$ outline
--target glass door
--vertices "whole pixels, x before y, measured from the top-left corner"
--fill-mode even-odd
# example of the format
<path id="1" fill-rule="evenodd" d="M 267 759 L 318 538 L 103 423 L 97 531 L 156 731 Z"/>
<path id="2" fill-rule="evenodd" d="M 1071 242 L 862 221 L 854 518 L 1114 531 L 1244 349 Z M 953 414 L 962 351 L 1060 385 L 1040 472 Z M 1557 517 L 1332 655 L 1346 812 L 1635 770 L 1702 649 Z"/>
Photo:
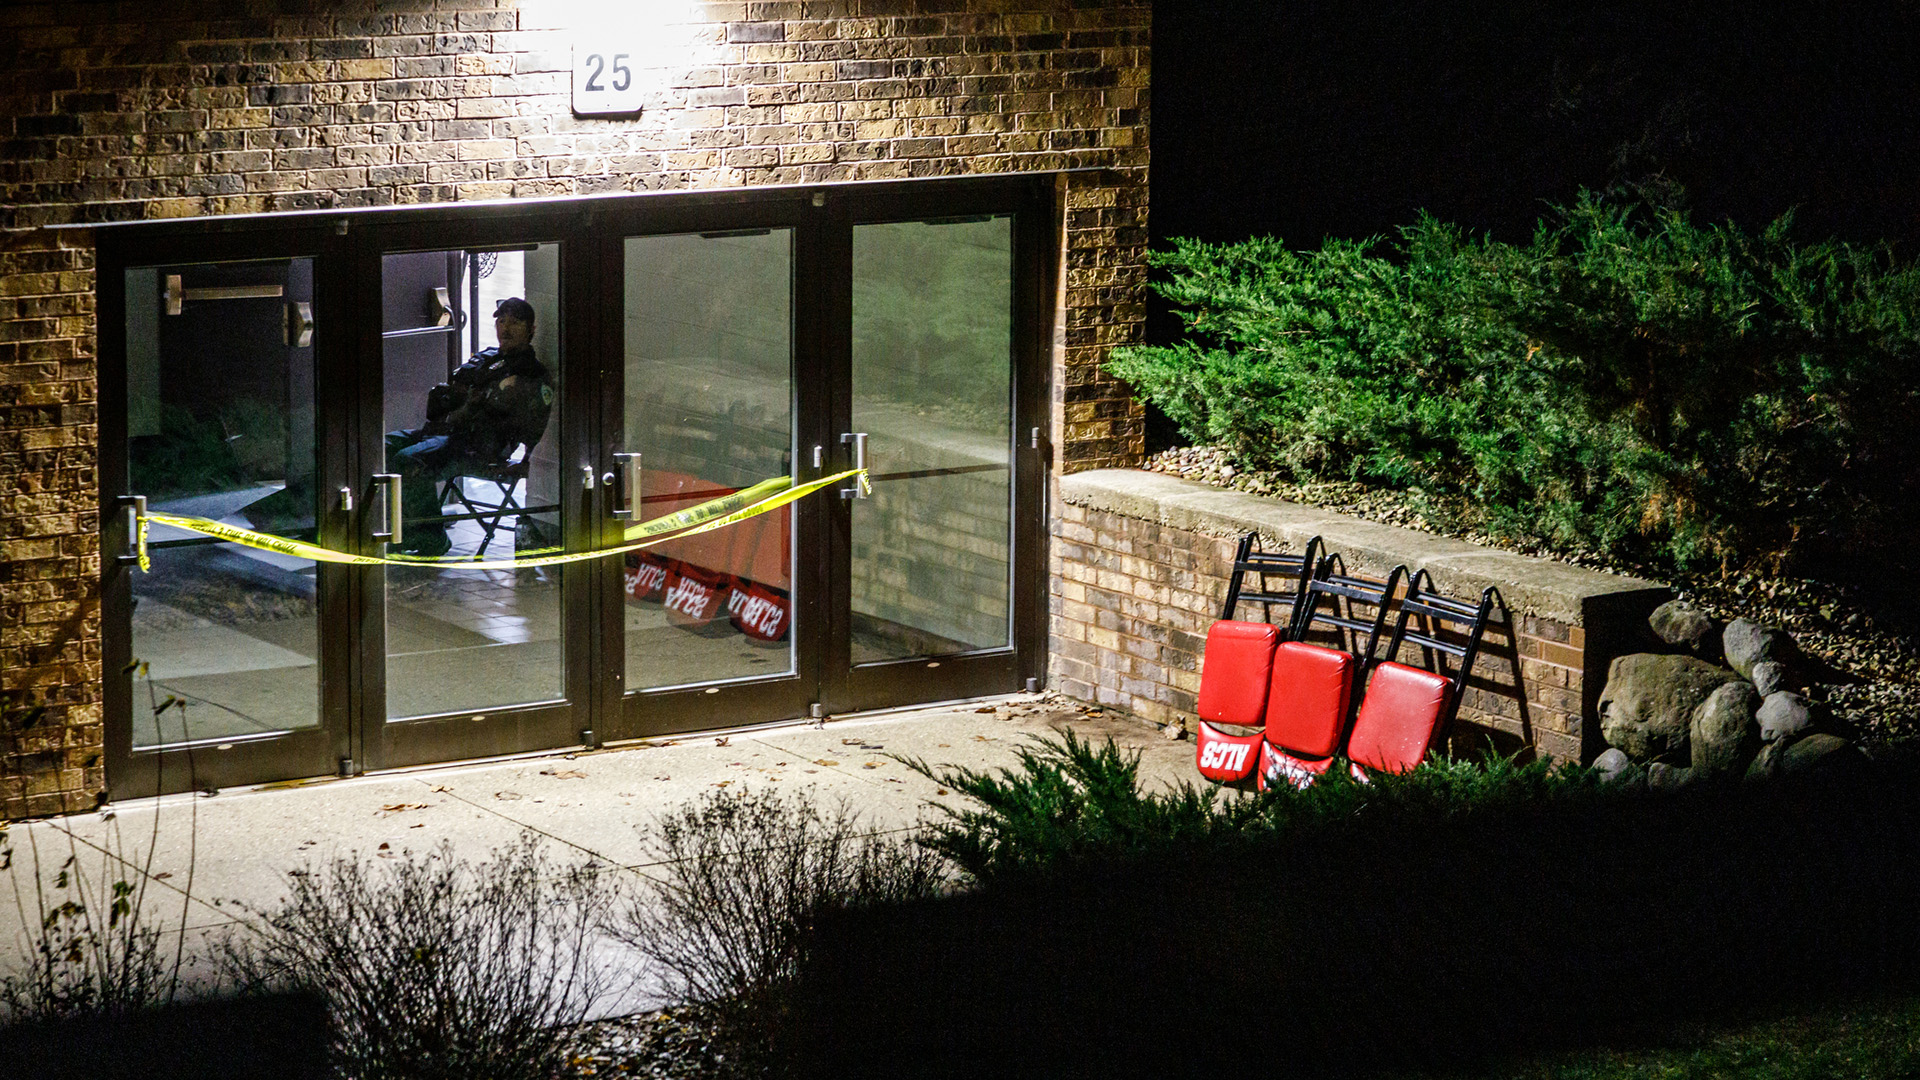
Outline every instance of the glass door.
<path id="1" fill-rule="evenodd" d="M 795 374 L 801 337 L 796 258 L 805 241 L 779 208 L 762 209 L 767 226 L 745 228 L 737 208 L 702 230 L 682 219 L 657 226 L 679 230 L 621 237 L 615 252 L 621 282 L 618 385 L 623 387 L 608 449 L 609 511 L 604 541 L 608 546 L 644 539 L 647 526 L 689 508 L 787 478 L 809 479 L 812 456 L 797 454 Z M 629 736 L 803 716 L 815 693 L 811 643 L 818 635 L 806 606 L 814 570 L 798 565 L 811 504 L 803 501 L 697 535 L 675 536 L 615 562 L 617 596 L 606 617 L 622 650 L 612 661 L 621 702 L 615 733 Z"/>
<path id="2" fill-rule="evenodd" d="M 268 547 L 274 538 L 313 544 L 335 539 L 342 524 L 321 501 L 316 355 L 334 330 L 315 319 L 315 259 L 298 257 L 131 266 L 102 291 L 102 312 L 119 323 L 104 352 L 102 465 L 107 492 L 118 492 L 104 516 L 105 602 L 120 617 L 108 619 L 111 715 L 109 778 L 114 796 L 221 786 L 259 778 L 332 772 L 344 742 L 342 724 L 328 723 L 329 669 L 338 676 L 343 654 L 323 649 L 322 624 L 344 611 L 337 569 Z M 135 557 L 140 516 L 147 516 L 145 568 Z M 204 530 L 245 530 L 237 541 Z"/>
<path id="3" fill-rule="evenodd" d="M 102 448 L 101 499 L 109 779 L 115 795 L 356 772 L 1019 690 L 1044 664 L 1046 332 L 1061 237 L 1047 180 L 975 179 L 685 194 L 585 203 L 419 209 L 214 229 L 188 222 L 105 234 L 100 242 Z M 676 533 L 623 556 L 588 555 L 648 538 L 659 523 L 701 503 L 816 481 L 858 465 L 872 477 L 869 491 L 849 481 L 718 529 Z M 150 573 L 127 566 L 139 505 L 147 507 Z M 310 543 L 361 563 L 312 559 Z"/>
<path id="4" fill-rule="evenodd" d="M 363 550 L 388 557 L 366 586 L 380 618 L 366 621 L 368 669 L 363 688 L 366 768 L 493 755 L 576 743 L 582 738 L 569 691 L 568 565 L 514 565 L 569 550 L 570 494 L 592 492 L 592 476 L 566 466 L 573 415 L 564 398 L 569 383 L 560 243 L 480 243 L 381 253 L 378 266 L 378 453 L 363 456 Z"/>
<path id="5" fill-rule="evenodd" d="M 1014 689 L 1015 339 L 1016 335 L 1014 215 L 1001 213 L 854 224 L 851 237 L 849 427 L 842 435 L 852 461 L 870 469 L 872 492 L 848 498 L 846 701 L 867 708 L 900 703 L 903 694 L 950 696 Z"/>

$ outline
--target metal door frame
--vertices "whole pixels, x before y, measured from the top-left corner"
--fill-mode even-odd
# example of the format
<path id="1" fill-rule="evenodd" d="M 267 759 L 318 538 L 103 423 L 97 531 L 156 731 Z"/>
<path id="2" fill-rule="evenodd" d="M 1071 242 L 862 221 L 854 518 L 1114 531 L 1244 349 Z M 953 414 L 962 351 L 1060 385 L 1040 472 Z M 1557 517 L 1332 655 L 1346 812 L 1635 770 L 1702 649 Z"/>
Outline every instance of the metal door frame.
<path id="1" fill-rule="evenodd" d="M 117 799 L 167 792 L 255 783 L 265 777 L 314 775 L 332 771 L 349 750 L 348 716 L 352 669 L 347 628 L 355 618 L 352 584 L 347 568 L 322 565 L 316 575 L 321 723 L 314 729 L 248 738 L 225 738 L 140 750 L 132 746 L 135 703 L 131 647 L 132 574 L 140 572 L 122 558 L 133 544 L 122 494 L 129 488 L 125 271 L 134 267 L 312 259 L 314 278 L 315 449 L 316 493 L 343 484 L 349 462 L 320 434 L 347 421 L 353 403 L 321 374 L 344 363 L 348 347 L 346 292 L 339 288 L 342 251 L 331 231 L 311 221 L 268 232 L 197 232 L 179 236 L 148 230 L 102 230 L 96 248 L 98 453 L 104 760 L 109 795 Z M 323 506 L 316 515 L 319 541 L 329 547 L 344 544 L 350 527 L 349 516 Z"/>
<path id="2" fill-rule="evenodd" d="M 114 798 L 333 773 L 344 758 L 363 771 L 575 745 L 589 728 L 602 741 L 799 718 L 815 706 L 831 714 L 1014 691 L 1045 673 L 1048 467 L 1054 311 L 1063 253 L 1058 175 L 1048 173 L 260 215 L 104 226 L 96 232 L 103 659 L 107 782 Z M 620 568 L 613 559 L 568 566 L 562 588 L 565 701 L 492 711 L 485 725 L 460 716 L 388 725 L 382 700 L 385 664 L 379 570 L 324 566 L 319 574 L 322 725 L 315 732 L 269 737 L 210 754 L 203 748 L 133 752 L 129 576 L 115 558 L 126 539 L 118 497 L 126 482 L 125 270 L 134 266 L 309 257 L 314 264 L 317 483 L 320 491 L 360 490 L 382 462 L 380 258 L 389 251 L 465 249 L 552 242 L 561 244 L 563 391 L 559 454 L 564 468 L 608 471 L 623 429 L 623 245 L 626 237 L 761 227 L 793 229 L 793 447 L 796 476 L 803 479 L 849 466 L 837 433 L 850 430 L 852 231 L 855 225 L 990 213 L 1014 216 L 1011 646 L 943 658 L 936 669 L 917 659 L 853 667 L 850 661 L 850 513 L 845 501 L 821 494 L 795 505 L 796 551 L 819 553 L 793 565 L 795 672 L 780 676 L 624 694 Z M 585 491 L 562 482 L 576 497 L 561 514 L 566 543 L 575 551 L 606 542 L 617 531 L 600 489 Z M 319 515 L 323 544 L 370 551 L 361 498 L 351 514 L 330 502 Z M 807 449 L 827 447 L 821 473 L 814 473 Z"/>

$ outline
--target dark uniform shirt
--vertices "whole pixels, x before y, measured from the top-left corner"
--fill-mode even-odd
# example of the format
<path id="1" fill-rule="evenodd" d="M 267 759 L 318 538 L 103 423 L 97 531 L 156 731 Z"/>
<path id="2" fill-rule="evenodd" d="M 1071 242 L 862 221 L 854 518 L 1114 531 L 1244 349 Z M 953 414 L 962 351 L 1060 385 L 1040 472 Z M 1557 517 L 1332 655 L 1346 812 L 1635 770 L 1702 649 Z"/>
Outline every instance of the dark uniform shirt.
<path id="1" fill-rule="evenodd" d="M 490 461 L 504 460 L 518 444 L 536 444 L 546 429 L 555 395 L 547 369 L 536 357 L 531 346 L 518 346 L 503 350 L 496 347 L 481 350 L 452 374 L 444 414 L 429 417 L 428 432 L 448 434 L 450 447 L 460 456 Z"/>

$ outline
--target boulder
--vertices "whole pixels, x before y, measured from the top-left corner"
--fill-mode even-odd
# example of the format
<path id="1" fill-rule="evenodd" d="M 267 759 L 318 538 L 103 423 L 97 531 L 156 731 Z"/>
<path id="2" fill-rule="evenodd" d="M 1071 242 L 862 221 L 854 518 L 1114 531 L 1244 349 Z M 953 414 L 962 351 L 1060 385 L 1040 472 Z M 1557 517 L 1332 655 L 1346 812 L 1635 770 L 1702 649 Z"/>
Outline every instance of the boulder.
<path id="1" fill-rule="evenodd" d="M 1789 683 L 1788 669 L 1783 662 L 1772 660 L 1765 660 L 1754 664 L 1749 676 L 1757 692 L 1763 699 L 1778 691 L 1795 689 Z"/>
<path id="2" fill-rule="evenodd" d="M 1672 600 L 1661 605 L 1649 616 L 1649 624 L 1654 632 L 1663 642 L 1696 654 L 1706 654 L 1713 648 L 1712 636 L 1715 629 L 1713 620 L 1705 613 L 1685 600 Z"/>
<path id="3" fill-rule="evenodd" d="M 1661 762 L 1656 762 L 1649 765 L 1647 771 L 1647 784 L 1650 790 L 1661 791 L 1676 790 L 1691 783 L 1697 778 L 1697 774 L 1690 768 L 1674 766 Z"/>
<path id="4" fill-rule="evenodd" d="M 1754 720 L 1762 700 L 1753 686 L 1743 681 L 1723 683 L 1694 711 L 1689 724 L 1692 771 L 1699 777 L 1742 775 L 1759 750 L 1761 742 Z"/>
<path id="5" fill-rule="evenodd" d="M 1838 736 L 1824 733 L 1810 735 L 1793 742 L 1782 754 L 1780 769 L 1782 774 L 1799 776 L 1844 774 L 1865 769 L 1870 763 L 1870 759 L 1852 743 Z"/>
<path id="6" fill-rule="evenodd" d="M 1645 790 L 1647 780 L 1645 770 L 1634 762 L 1619 748 L 1609 748 L 1597 757 L 1592 766 L 1599 775 L 1600 783 L 1627 790 Z"/>
<path id="7" fill-rule="evenodd" d="M 1742 618 L 1737 618 L 1728 624 L 1722 635 L 1724 654 L 1727 664 L 1742 677 L 1751 679 L 1753 666 L 1764 661 L 1786 662 L 1791 652 L 1791 640 L 1783 631 Z"/>
<path id="8" fill-rule="evenodd" d="M 1764 699 L 1756 713 L 1760 737 L 1763 742 L 1790 740 L 1811 729 L 1814 724 L 1812 703 L 1802 695 L 1789 691 L 1777 691 Z"/>
<path id="9" fill-rule="evenodd" d="M 1690 656 L 1641 653 L 1619 657 L 1613 660 L 1599 706 L 1603 739 L 1636 761 L 1669 759 L 1680 762 L 1690 761 L 1688 747 L 1689 727 L 1694 711 L 1720 686 L 1738 679 L 1733 673 Z"/>
<path id="10" fill-rule="evenodd" d="M 1746 771 L 1745 778 L 1750 781 L 1761 780 L 1770 780 L 1779 774 L 1781 761 L 1787 748 L 1787 743 L 1782 740 L 1762 744 L 1761 748 Z"/>

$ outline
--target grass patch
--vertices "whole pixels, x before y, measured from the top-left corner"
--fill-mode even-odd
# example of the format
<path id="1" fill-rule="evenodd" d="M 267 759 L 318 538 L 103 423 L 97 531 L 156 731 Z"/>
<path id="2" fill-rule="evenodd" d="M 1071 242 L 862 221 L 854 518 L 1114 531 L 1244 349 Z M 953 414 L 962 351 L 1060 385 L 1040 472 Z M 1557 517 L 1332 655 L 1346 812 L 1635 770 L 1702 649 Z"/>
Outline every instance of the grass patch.
<path id="1" fill-rule="evenodd" d="M 1675 1033 L 1665 1044 L 1628 1049 L 1588 1049 L 1472 1073 L 1431 1073 L 1403 1077 L 1398 1080 L 1623 1080 L 1826 1080 L 1840 1076 L 1860 1080 L 1890 1080 L 1920 1076 L 1920 995 L 1900 995 L 1860 999 L 1798 1014 L 1729 1026 L 1694 1025 Z"/>

